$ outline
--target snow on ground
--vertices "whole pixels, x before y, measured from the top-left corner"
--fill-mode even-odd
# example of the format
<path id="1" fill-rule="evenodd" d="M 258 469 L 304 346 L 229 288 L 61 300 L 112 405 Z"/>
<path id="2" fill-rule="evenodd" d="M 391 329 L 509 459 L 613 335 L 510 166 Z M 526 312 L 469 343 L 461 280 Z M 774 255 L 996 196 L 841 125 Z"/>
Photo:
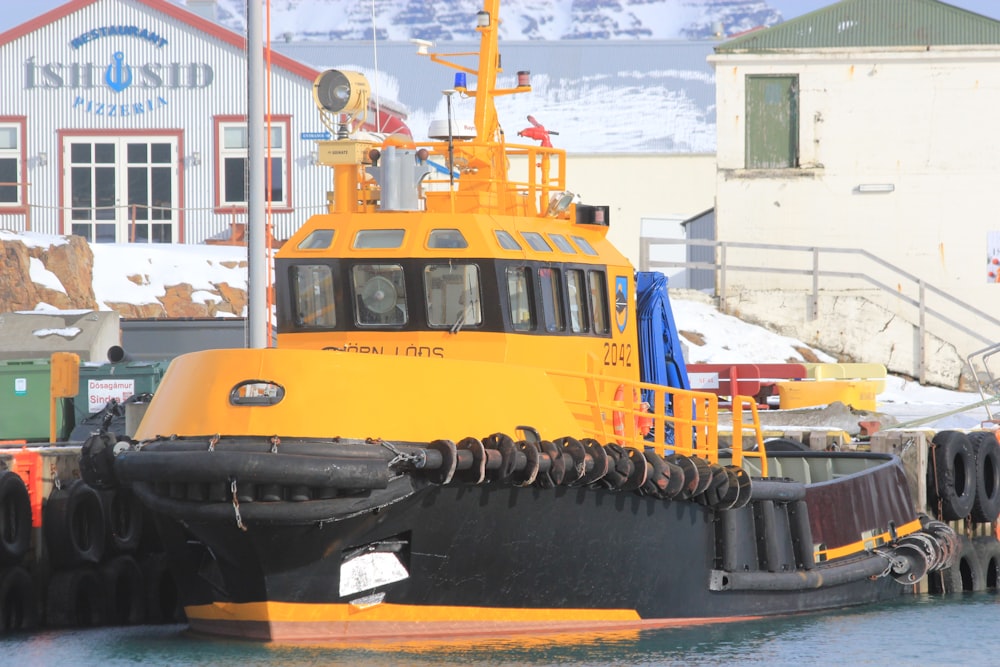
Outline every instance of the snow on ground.
<path id="1" fill-rule="evenodd" d="M 166 285 L 188 282 L 197 290 L 222 282 L 245 289 L 247 284 L 246 269 L 238 266 L 247 259 L 243 247 L 188 245 L 92 244 L 94 255 L 94 291 L 98 302 L 150 303 L 166 293 Z M 719 312 L 703 294 L 672 290 L 671 303 L 678 329 L 699 334 L 704 345 L 687 344 L 687 361 L 691 363 L 785 362 L 803 358 L 797 348 L 809 348 L 823 361 L 836 361 L 832 357 L 801 342 Z M 980 401 L 979 394 L 922 386 L 908 379 L 889 376 L 885 390 L 878 397 L 877 410 L 894 416 L 900 422 L 946 413 Z M 924 425 L 928 428 L 976 428 L 994 413 L 1000 418 L 1000 405 L 994 404 L 942 416 Z M 65 243 L 65 237 L 0 232 L 0 239 L 7 241 L 19 238 L 32 246 Z M 56 277 L 48 272 L 40 272 L 32 265 L 32 278 L 43 275 L 46 286 Z M 141 285 L 131 281 L 125 276 L 142 275 Z M 51 306 L 39 303 L 39 310 L 51 310 Z"/>

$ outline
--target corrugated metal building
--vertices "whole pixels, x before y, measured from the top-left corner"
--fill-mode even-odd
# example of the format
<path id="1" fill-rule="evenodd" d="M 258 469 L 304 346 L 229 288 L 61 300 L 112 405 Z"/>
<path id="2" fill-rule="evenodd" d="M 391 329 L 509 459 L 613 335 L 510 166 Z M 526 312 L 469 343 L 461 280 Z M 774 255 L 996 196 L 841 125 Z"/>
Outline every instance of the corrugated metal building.
<path id="1" fill-rule="evenodd" d="M 166 0 L 74 0 L 0 36 L 0 77 L 7 91 L 0 105 L 0 228 L 82 236 L 93 242 L 196 242 L 228 233 L 231 224 L 245 222 L 247 135 L 246 49 L 243 37 Z M 332 177 L 327 169 L 313 164 L 314 137 L 327 132 L 314 105 L 311 88 L 318 71 L 274 52 L 270 59 L 271 185 L 274 237 L 285 238 L 310 215 L 324 208 Z"/>

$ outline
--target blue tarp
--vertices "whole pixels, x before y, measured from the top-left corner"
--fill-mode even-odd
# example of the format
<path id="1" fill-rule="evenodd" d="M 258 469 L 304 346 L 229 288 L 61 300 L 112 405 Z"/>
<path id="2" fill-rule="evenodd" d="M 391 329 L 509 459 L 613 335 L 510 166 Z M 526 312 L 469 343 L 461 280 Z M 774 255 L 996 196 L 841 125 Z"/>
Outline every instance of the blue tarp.
<path id="1" fill-rule="evenodd" d="M 644 382 L 688 389 L 690 385 L 677 330 L 669 302 L 667 277 L 658 272 L 636 272 L 637 306 L 637 320 L 640 355 L 640 378 Z M 649 396 L 644 392 L 643 400 L 649 400 Z"/>

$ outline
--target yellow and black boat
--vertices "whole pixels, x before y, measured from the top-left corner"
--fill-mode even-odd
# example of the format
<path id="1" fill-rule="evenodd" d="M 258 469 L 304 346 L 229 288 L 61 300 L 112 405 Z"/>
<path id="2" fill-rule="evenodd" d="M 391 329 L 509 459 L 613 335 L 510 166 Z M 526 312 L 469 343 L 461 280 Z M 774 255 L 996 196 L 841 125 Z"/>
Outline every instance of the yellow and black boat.
<path id="1" fill-rule="evenodd" d="M 638 273 L 607 239 L 610 207 L 577 203 L 567 186 L 565 156 L 535 123 L 527 134 L 542 145 L 507 145 L 494 104 L 495 96 L 531 91 L 526 72 L 513 88 L 498 89 L 498 0 L 486 0 L 476 19 L 482 42 L 476 67 L 461 64 L 470 54 L 427 54 L 457 72 L 453 93 L 475 98 L 474 135 L 454 126 L 427 144 L 357 133 L 368 105 L 367 84 L 357 72 L 328 71 L 316 80 L 315 96 L 337 138 L 320 145 L 320 161 L 333 167 L 329 212 L 313 216 L 276 257 L 277 348 L 202 351 L 172 361 L 130 444 L 100 434 L 87 441 L 82 469 L 92 486 L 128 485 L 153 514 L 176 575 L 190 627 L 198 632 L 267 640 L 359 639 L 635 629 L 809 611 L 881 601 L 898 596 L 928 571 L 948 566 L 955 539 L 949 527 L 917 514 L 898 458 L 871 452 L 766 452 L 755 418 L 742 425 L 739 401 L 729 443 L 720 443 L 716 396 L 689 390 L 662 274 Z"/>

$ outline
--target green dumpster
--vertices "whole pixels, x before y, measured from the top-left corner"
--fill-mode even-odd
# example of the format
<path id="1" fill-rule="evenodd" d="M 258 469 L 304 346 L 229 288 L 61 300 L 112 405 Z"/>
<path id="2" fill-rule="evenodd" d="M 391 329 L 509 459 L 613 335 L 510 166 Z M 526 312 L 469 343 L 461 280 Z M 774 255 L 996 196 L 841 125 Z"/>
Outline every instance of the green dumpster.
<path id="1" fill-rule="evenodd" d="M 74 400 L 74 420 L 77 425 L 90 416 L 102 410 L 112 398 L 122 404 L 130 396 L 139 394 L 154 393 L 168 366 L 170 361 L 130 361 L 97 365 L 81 364 L 79 371 L 79 392 Z"/>
<path id="2" fill-rule="evenodd" d="M 51 363 L 49 359 L 0 360 L 0 440 L 26 440 L 36 442 L 47 442 L 50 438 L 50 391 Z M 57 417 L 57 440 L 62 439 L 68 431 L 63 421 L 63 399 L 56 400 Z"/>

